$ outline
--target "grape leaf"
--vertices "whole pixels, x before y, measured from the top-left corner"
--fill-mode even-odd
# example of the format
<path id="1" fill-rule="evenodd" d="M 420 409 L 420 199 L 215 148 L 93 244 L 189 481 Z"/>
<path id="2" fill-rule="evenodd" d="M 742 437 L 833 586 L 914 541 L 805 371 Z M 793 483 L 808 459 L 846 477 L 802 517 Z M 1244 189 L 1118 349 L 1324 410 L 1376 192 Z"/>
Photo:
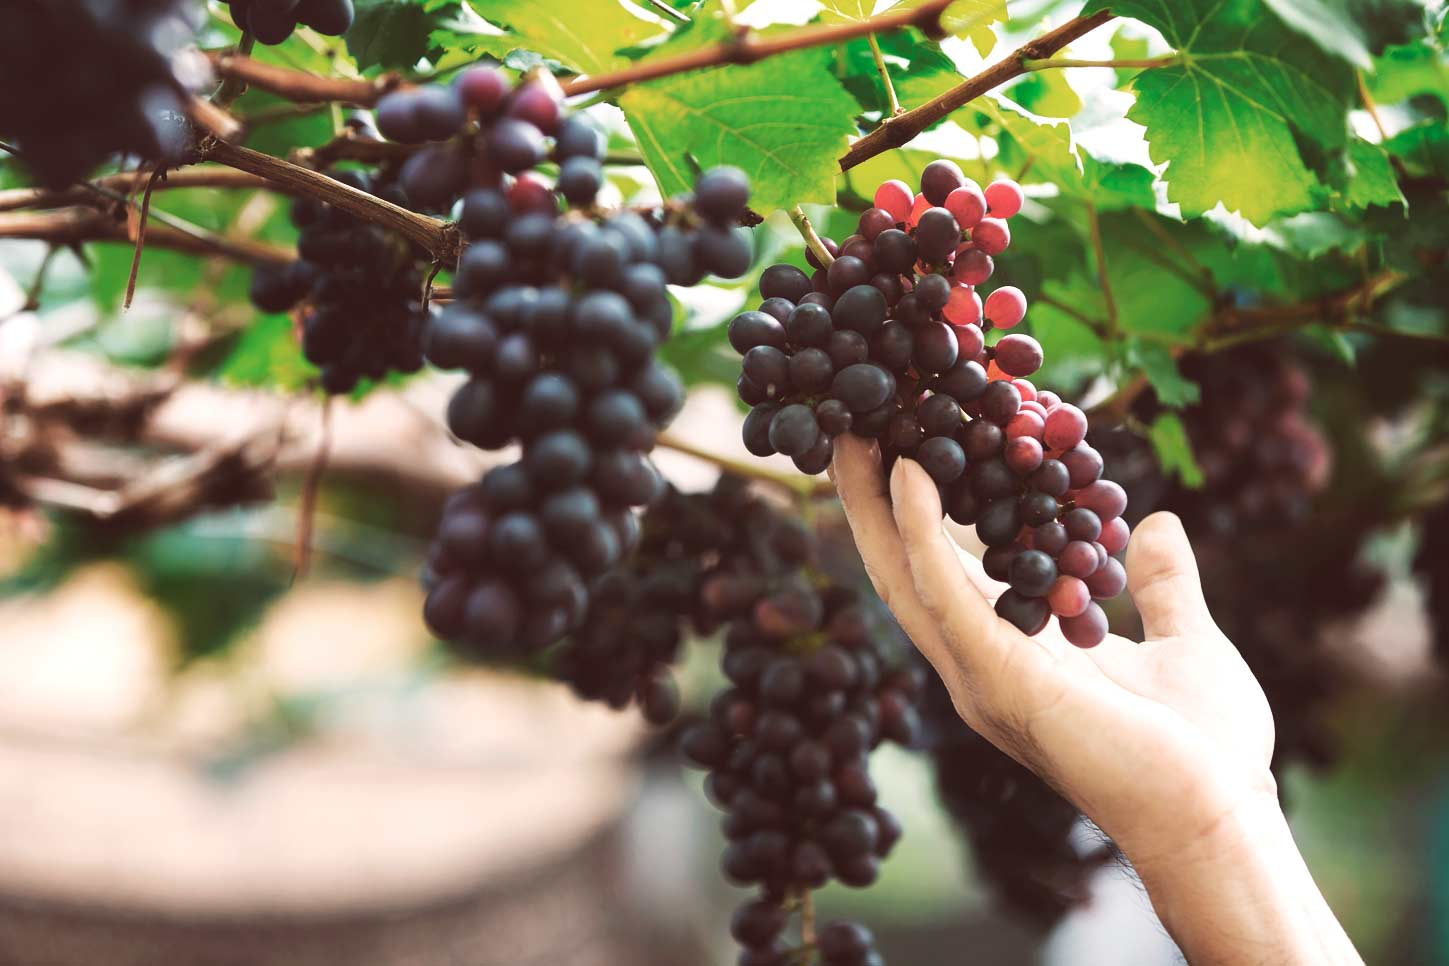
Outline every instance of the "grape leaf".
<path id="1" fill-rule="evenodd" d="M 962 81 L 954 61 L 918 31 L 911 29 L 894 32 L 877 38 L 891 75 L 893 86 L 902 105 L 912 105 L 926 102 Z M 845 61 L 842 82 L 866 110 L 885 112 L 889 106 L 868 39 L 857 38 L 843 45 Z"/>
<path id="2" fill-rule="evenodd" d="M 1345 16 L 1346 12 L 1340 5 L 1318 0 L 1264 0 L 1267 4 L 1286 24 L 1310 38 L 1325 51 L 1343 58 L 1361 69 L 1370 65 L 1370 54 L 1354 23 Z"/>
<path id="3" fill-rule="evenodd" d="M 1176 360 L 1166 346 L 1156 343 L 1147 343 L 1137 340 L 1130 343 L 1130 358 L 1146 377 L 1163 404 L 1173 408 L 1194 404 L 1200 397 L 1200 387 L 1182 375 Z"/>
<path id="4" fill-rule="evenodd" d="M 660 27 L 637 16 L 617 0 L 474 0 L 472 8 L 492 23 L 508 28 L 518 40 L 515 46 L 524 47 L 587 74 L 599 74 L 625 65 L 630 61 L 619 52 L 660 33 Z"/>
<path id="5" fill-rule="evenodd" d="M 1191 488 L 1199 488 L 1205 480 L 1196 461 L 1183 423 L 1177 413 L 1161 413 L 1149 428 L 1148 436 L 1164 472 L 1177 473 L 1185 485 Z"/>
<path id="6" fill-rule="evenodd" d="M 854 127 L 855 102 L 829 72 L 835 56 L 827 50 L 809 49 L 771 58 L 749 67 L 734 66 L 684 74 L 632 87 L 618 99 L 643 154 L 665 197 L 688 190 L 694 182 L 694 167 L 734 164 L 746 172 L 752 183 L 751 207 L 762 214 L 802 202 L 831 203 L 835 196 L 836 158 L 845 151 Z"/>
<path id="7" fill-rule="evenodd" d="M 1442 178 L 1449 178 L 1449 129 L 1441 122 L 1424 122 L 1402 131 L 1384 143 L 1384 148 L 1391 155 L 1402 159 L 1409 168 L 1417 172 Z"/>
<path id="8" fill-rule="evenodd" d="M 1416 95 L 1429 94 L 1437 97 L 1449 108 L 1449 61 L 1442 50 L 1423 40 L 1416 43 L 1389 47 L 1376 59 L 1374 73 L 1365 77 L 1374 101 L 1382 105 L 1396 104 Z"/>
<path id="9" fill-rule="evenodd" d="M 418 4 L 404 0 L 355 0 L 355 20 L 345 36 L 347 48 L 360 68 L 397 69 L 411 68 L 428 53 L 433 17 Z"/>
<path id="10" fill-rule="evenodd" d="M 231 352 L 221 364 L 217 374 L 223 381 L 242 386 L 273 387 L 282 391 L 295 391 L 305 386 L 316 371 L 304 359 L 289 317 L 282 314 L 262 316 L 242 332 Z"/>
<path id="11" fill-rule="evenodd" d="M 1304 212 L 1272 222 L 1265 230 L 1265 234 L 1271 243 L 1285 250 L 1311 259 L 1320 257 L 1336 249 L 1350 253 L 1361 247 L 1365 240 L 1363 230 L 1351 225 L 1338 216 L 1327 212 Z"/>
<path id="12" fill-rule="evenodd" d="M 1145 126 L 1154 161 L 1167 164 L 1168 198 L 1179 203 L 1185 215 L 1199 215 L 1221 202 L 1258 225 L 1277 215 L 1312 208 L 1317 180 L 1298 148 L 1299 137 L 1323 152 L 1341 151 L 1347 144 L 1346 110 L 1353 101 L 1354 84 L 1351 66 L 1301 40 L 1258 0 L 1196 0 L 1171 4 L 1141 0 L 1121 0 L 1110 5 L 1116 14 L 1131 16 L 1159 29 L 1183 57 L 1180 63 L 1142 71 L 1132 82 L 1138 99 L 1127 116 Z M 1107 0 L 1090 0 L 1088 12 L 1107 8 Z"/>
<path id="13" fill-rule="evenodd" d="M 1357 210 L 1376 205 L 1383 206 L 1406 202 L 1387 152 L 1383 148 L 1356 137 L 1350 144 L 1347 159 L 1350 168 L 1347 186 L 1339 193 L 1346 203 Z"/>
<path id="14" fill-rule="evenodd" d="M 1051 118 L 1071 118 L 1084 107 L 1081 98 L 1068 81 L 1068 72 L 1063 70 L 1043 70 L 1032 72 L 1011 88 L 1012 96 L 1025 108 L 1041 116 Z"/>
<path id="15" fill-rule="evenodd" d="M 1075 386 L 1103 372 L 1107 347 L 1095 329 L 1061 306 L 1066 306 L 1083 315 L 1100 317 L 1101 300 L 1093 282 L 1081 276 L 1067 280 L 1052 280 L 1047 282 L 1047 291 L 1054 303 L 1037 301 L 1030 306 L 1027 318 L 1030 333 L 1042 346 L 1045 359 L 1043 366 L 1032 378 L 1038 385 L 1060 387 Z"/>

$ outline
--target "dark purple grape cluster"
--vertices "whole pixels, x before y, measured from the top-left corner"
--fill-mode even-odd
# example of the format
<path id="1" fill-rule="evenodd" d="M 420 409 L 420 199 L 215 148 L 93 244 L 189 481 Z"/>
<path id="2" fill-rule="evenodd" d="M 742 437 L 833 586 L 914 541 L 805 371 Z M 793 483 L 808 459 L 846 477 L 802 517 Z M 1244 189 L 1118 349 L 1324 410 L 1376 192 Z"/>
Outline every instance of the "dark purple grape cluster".
<path id="1" fill-rule="evenodd" d="M 1012 332 L 987 345 L 988 333 L 1020 324 L 1027 302 L 1018 288 L 999 286 L 982 302 L 975 289 L 995 271 L 993 259 L 1011 243 L 1007 221 L 1024 203 L 1019 186 L 1002 180 L 982 189 L 949 160 L 927 165 L 918 195 L 900 181 L 885 182 L 845 243 L 821 240 L 833 260 L 824 268 L 813 249 L 806 258 L 817 268 L 813 276 L 788 263 L 767 268 L 760 280 L 761 305 L 732 319 L 728 338 L 743 358 L 738 394 L 752 408 L 742 427 L 745 445 L 754 455 L 788 454 L 803 473 L 820 473 L 832 460 L 833 438 L 844 432 L 878 440 L 886 472 L 902 455 L 917 461 L 941 488 L 942 506 L 955 522 L 977 526 L 990 575 L 1012 585 L 998 600 L 996 612 L 1026 633 L 1037 634 L 1055 613 L 1068 640 L 1084 648 L 1098 644 L 1107 635 L 1106 615 L 1095 601 L 1119 594 L 1126 576 L 1116 558 L 1128 540 L 1123 490 L 1101 477 L 1102 457 L 1085 442 L 1087 415 L 1025 379 L 1043 364 L 1042 347 L 1029 335 Z"/>
<path id="2" fill-rule="evenodd" d="M 640 526 L 632 509 L 651 504 L 665 489 L 647 456 L 657 434 L 677 412 L 683 396 L 676 378 L 655 359 L 655 350 L 670 334 L 673 316 L 667 292 L 670 232 L 684 238 L 686 251 L 710 252 L 699 240 L 722 229 L 742 256 L 731 260 L 701 258 L 718 275 L 739 275 L 750 265 L 750 240 L 729 230 L 745 212 L 749 183 L 736 169 L 717 169 L 701 176 L 692 205 L 647 213 L 561 214 L 513 206 L 508 188 L 476 187 L 464 200 L 461 224 L 469 239 L 454 274 L 454 302 L 430 325 L 426 342 L 427 359 L 441 368 L 466 369 L 470 377 L 449 403 L 448 422 L 457 437 L 489 450 L 521 442 L 520 461 L 491 471 L 480 484 L 457 495 L 445 510 L 431 562 L 427 620 L 435 631 L 470 653 L 495 654 L 541 649 L 580 628 L 588 612 L 591 584 L 617 565 L 637 544 Z M 580 673 L 578 684 L 593 689 L 592 676 Z"/>
<path id="3" fill-rule="evenodd" d="M 235 25 L 251 34 L 258 42 L 268 45 L 280 44 L 291 36 L 297 26 L 306 26 L 324 35 L 341 36 L 350 29 L 354 18 L 353 0 L 225 0 Z"/>
<path id="4" fill-rule="evenodd" d="M 1182 414 L 1193 451 L 1204 478 L 1203 503 L 1195 515 L 1216 532 L 1229 533 L 1246 528 L 1283 526 L 1301 522 L 1308 516 L 1314 496 L 1325 488 L 1331 471 L 1331 451 L 1306 411 L 1311 384 L 1305 371 L 1271 348 L 1250 346 L 1210 356 L 1184 358 L 1181 371 L 1200 385 L 1200 400 Z"/>
<path id="5" fill-rule="evenodd" d="M 870 751 L 885 741 L 914 746 L 922 728 L 916 707 L 925 679 L 919 668 L 891 669 L 862 601 L 851 588 L 812 579 L 815 542 L 801 525 L 729 483 L 714 494 L 716 508 L 734 523 L 734 538 L 701 580 L 699 603 L 708 619 L 726 621 L 722 667 L 731 685 L 713 700 L 708 718 L 685 732 L 681 746 L 689 761 L 710 771 L 705 784 L 710 797 L 726 814 L 722 824 L 729 843 L 721 864 L 731 882 L 759 887 L 758 897 L 739 908 L 731 929 L 744 948 L 740 963 L 785 965 L 802 952 L 785 937 L 791 911 L 803 895 L 833 880 L 861 889 L 876 881 L 880 863 L 901 836 L 900 824 L 880 803 L 867 763 Z M 843 965 L 881 963 L 868 930 L 843 922 L 826 927 L 815 940 L 820 962 Z"/>
<path id="6" fill-rule="evenodd" d="M 195 37 L 195 5 L 181 0 L 16 0 L 5 4 L 0 28 L 0 135 L 18 146 L 29 174 L 46 187 L 62 187 L 80 179 L 112 155 L 133 155 L 152 162 L 178 158 L 187 141 L 186 91 L 177 73 L 177 53 Z"/>
<path id="7" fill-rule="evenodd" d="M 300 199 L 291 206 L 292 221 L 299 227 L 299 260 L 288 265 L 260 268 L 254 273 L 250 291 L 252 303 L 264 311 L 280 312 L 304 303 L 301 318 L 302 349 L 306 358 L 321 369 L 321 385 L 330 394 L 348 393 L 363 379 L 378 380 L 390 372 L 413 373 L 423 366 L 422 337 L 428 314 L 421 306 L 422 278 L 417 266 L 421 252 L 399 236 L 313 199 Z M 358 171 L 338 171 L 334 179 L 402 206 L 408 199 L 393 179 Z"/>

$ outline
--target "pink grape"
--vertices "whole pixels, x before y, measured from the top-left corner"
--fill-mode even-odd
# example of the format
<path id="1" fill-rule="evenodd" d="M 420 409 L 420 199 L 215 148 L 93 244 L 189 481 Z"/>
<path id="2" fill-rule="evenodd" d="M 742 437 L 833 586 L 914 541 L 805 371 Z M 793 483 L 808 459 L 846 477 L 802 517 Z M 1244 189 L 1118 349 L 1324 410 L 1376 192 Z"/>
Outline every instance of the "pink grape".
<path id="1" fill-rule="evenodd" d="M 998 328 L 1012 328 L 1021 322 L 1027 310 L 1027 299 L 1020 289 L 1014 286 L 1001 286 L 987 296 L 984 307 L 985 316 Z"/>
<path id="2" fill-rule="evenodd" d="M 467 69 L 455 81 L 457 90 L 466 107 L 486 117 L 490 116 L 498 110 L 511 87 L 511 83 L 502 72 L 492 67 L 481 66 Z"/>
<path id="3" fill-rule="evenodd" d="M 915 228 L 922 215 L 933 207 L 923 194 L 917 194 L 914 198 L 914 202 L 906 221 L 908 228 Z"/>
<path id="4" fill-rule="evenodd" d="M 552 215 L 556 213 L 557 203 L 551 184 L 541 175 L 531 170 L 519 174 L 513 183 L 507 190 L 505 196 L 511 209 L 518 214 L 537 212 Z"/>
<path id="5" fill-rule="evenodd" d="M 984 193 L 991 215 L 1003 219 L 1012 217 L 1020 211 L 1024 198 L 1021 187 L 1012 180 L 998 180 L 987 186 Z"/>
<path id="6" fill-rule="evenodd" d="M 911 214 L 915 196 L 908 184 L 899 180 L 890 180 L 881 184 L 876 191 L 874 198 L 874 206 L 888 212 L 897 224 L 906 222 Z"/>
<path id="7" fill-rule="evenodd" d="M 1110 557 L 1104 545 L 1097 541 L 1093 541 L 1092 546 L 1098 557 L 1098 569 L 1103 568 Z"/>
<path id="8" fill-rule="evenodd" d="M 962 228 L 968 230 L 974 228 L 987 213 L 987 199 L 978 185 L 974 181 L 967 184 L 954 190 L 946 197 L 944 205 L 956 218 Z"/>
<path id="9" fill-rule="evenodd" d="M 1071 576 L 1084 579 L 1095 573 L 1099 568 L 1099 560 L 1095 549 L 1091 543 L 1079 540 L 1068 542 L 1057 558 L 1057 565 L 1061 573 Z"/>
<path id="10" fill-rule="evenodd" d="M 990 278 L 994 270 L 994 260 L 967 242 L 958 248 L 953 265 L 952 274 L 957 281 L 972 286 L 980 285 Z"/>
<path id="11" fill-rule="evenodd" d="M 1092 601 L 1079 616 L 1061 618 L 1059 622 L 1064 636 L 1073 645 L 1084 649 L 1096 646 L 1104 640 L 1108 632 L 1108 624 L 1106 616 L 1099 605 Z"/>
<path id="12" fill-rule="evenodd" d="M 1041 346 L 1033 337 L 1024 334 L 1014 333 L 1003 337 L 996 345 L 996 363 L 1001 370 L 1014 377 L 1028 376 L 1040 369 L 1045 357 Z"/>
<path id="13" fill-rule="evenodd" d="M 1057 394 L 1049 390 L 1043 390 L 1038 392 L 1037 401 L 1049 412 L 1054 408 L 1061 405 L 1061 399 Z"/>
<path id="14" fill-rule="evenodd" d="M 1004 220 L 991 217 L 984 217 L 971 230 L 971 239 L 979 250 L 993 256 L 1001 254 L 1011 243 L 1010 229 Z"/>
<path id="15" fill-rule="evenodd" d="M 955 325 L 966 325 L 980 322 L 983 314 L 983 305 L 979 295 L 970 286 L 953 284 L 947 304 L 943 310 L 945 319 Z M 967 357 L 974 357 L 974 352 Z"/>
<path id="16" fill-rule="evenodd" d="M 1127 498 L 1122 487 L 1114 481 L 1100 479 L 1078 490 L 1074 498 L 1077 506 L 1092 510 L 1104 521 L 1121 515 L 1126 510 Z M 1047 422 L 1047 439 L 1051 436 L 1051 416 Z"/>
<path id="17" fill-rule="evenodd" d="M 1023 436 L 1032 438 L 1037 441 L 1041 441 L 1044 425 L 1044 417 L 1026 408 L 1024 403 L 1023 408 L 1009 421 L 1006 427 L 1006 435 L 1008 439 L 1012 439 Z"/>
<path id="18" fill-rule="evenodd" d="M 1088 419 L 1083 411 L 1072 404 L 1062 404 L 1054 409 L 1050 409 L 1045 424 L 1044 442 L 1050 449 L 1071 449 L 1083 441 L 1088 428 Z"/>
<path id="19" fill-rule="evenodd" d="M 1025 379 L 1016 379 L 1012 382 L 1017 388 L 1024 402 L 1027 401 L 1034 401 L 1037 395 L 1037 391 L 1034 384 Z"/>
<path id="20" fill-rule="evenodd" d="M 1107 599 L 1119 595 L 1126 586 L 1125 571 L 1121 563 L 1114 558 L 1109 557 L 1103 566 L 1085 580 L 1088 588 L 1095 599 Z"/>
<path id="21" fill-rule="evenodd" d="M 1085 583 L 1079 578 L 1067 575 L 1060 575 L 1045 596 L 1054 614 L 1061 618 L 1077 617 L 1087 610 L 1091 603 L 1091 595 Z"/>
<path id="22" fill-rule="evenodd" d="M 860 216 L 858 224 L 859 232 L 864 239 L 872 240 L 883 231 L 894 227 L 897 220 L 891 213 L 881 208 L 870 208 Z"/>
<path id="23" fill-rule="evenodd" d="M 1004 461 L 1011 470 L 1020 476 L 1027 475 L 1040 466 L 1043 460 L 1043 451 L 1039 441 L 1028 434 L 1009 439 L 1004 451 Z"/>
<path id="24" fill-rule="evenodd" d="M 1121 552 L 1127 545 L 1130 535 L 1130 530 L 1125 520 L 1118 516 L 1105 521 L 1099 541 L 1109 554 L 1115 555 Z"/>
<path id="25" fill-rule="evenodd" d="M 1047 409 L 1041 405 L 1039 401 L 1026 399 L 1023 396 L 1023 401 L 1021 405 L 1021 410 L 1033 412 L 1039 416 L 1044 423 L 1048 413 Z M 1026 380 L 1013 380 L 1014 385 Z M 1020 393 L 1020 386 L 1018 390 Z"/>
<path id="26" fill-rule="evenodd" d="M 1103 469 L 1103 462 L 1099 453 L 1093 448 L 1083 443 L 1069 449 L 1059 458 L 1068 469 L 1070 476 L 1070 486 L 1075 489 L 1083 488 L 1098 480 Z"/>
<path id="27" fill-rule="evenodd" d="M 953 325 L 953 330 L 957 338 L 958 346 L 958 359 L 973 359 L 981 352 L 984 345 L 984 334 L 978 325 L 971 324 Z"/>

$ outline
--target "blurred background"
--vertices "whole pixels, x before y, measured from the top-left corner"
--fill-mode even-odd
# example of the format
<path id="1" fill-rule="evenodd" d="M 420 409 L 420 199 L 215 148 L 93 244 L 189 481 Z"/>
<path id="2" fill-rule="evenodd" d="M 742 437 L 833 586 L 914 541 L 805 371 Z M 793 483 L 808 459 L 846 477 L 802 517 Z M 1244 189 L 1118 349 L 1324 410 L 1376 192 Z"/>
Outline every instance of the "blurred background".
<path id="1" fill-rule="evenodd" d="M 729 966 L 728 916 L 744 896 L 721 879 L 719 815 L 673 750 L 676 733 L 574 698 L 564 686 L 521 670 L 461 665 L 424 628 L 419 574 L 444 498 L 513 452 L 481 453 L 452 438 L 442 415 L 461 377 L 433 372 L 323 404 L 288 317 L 247 305 L 248 267 L 149 247 L 131 309 L 117 310 L 133 260 L 130 244 L 70 246 L 0 237 L 0 962 L 34 966 L 262 964 L 266 966 Z M 1393 150 L 1395 202 L 1299 213 L 1257 228 L 1219 207 L 1185 223 L 1164 192 L 1118 70 L 1042 71 L 843 178 L 839 198 L 858 210 L 882 178 L 912 177 L 939 152 L 986 181 L 1005 172 L 1028 183 L 1019 239 L 997 275 L 1031 296 L 1028 327 L 1048 350 L 1041 381 L 1093 411 L 1092 442 L 1129 495 L 1131 522 L 1157 508 L 1181 513 L 1197 550 L 1212 610 L 1262 681 L 1275 710 L 1281 795 L 1310 867 L 1368 963 L 1449 965 L 1449 325 L 1444 285 L 1449 87 L 1441 42 L 1381 40 L 1367 85 L 1381 109 L 1348 113 L 1358 133 Z M 825 889 L 819 915 L 857 917 L 874 928 L 887 961 L 905 966 L 1165 966 L 1181 958 L 1101 836 L 1039 782 L 957 723 L 934 693 L 927 747 L 874 754 L 875 781 L 906 831 L 871 890 Z M 654 456 L 665 478 L 686 493 L 707 490 L 731 461 L 799 479 L 788 459 L 754 460 L 740 444 L 739 365 L 723 334 L 770 260 L 804 261 L 796 230 L 780 211 L 755 230 L 756 270 L 739 282 L 678 291 L 680 328 L 661 354 L 691 385 L 687 404 Z M 295 242 L 285 200 L 269 192 L 174 188 L 158 194 L 158 209 L 234 239 L 276 246 Z M 234 105 L 255 122 L 246 143 L 279 156 L 342 136 L 342 111 L 305 111 L 255 90 Z M 993 59 L 961 37 L 936 46 L 916 30 L 886 39 L 890 66 L 930 96 Z M 1291 334 L 1177 359 L 1165 349 L 1199 323 L 1274 321 L 1265 305 L 1292 308 Z M 659 200 L 620 110 L 603 103 L 588 110 L 625 162 L 609 170 L 608 203 Z M 314 73 L 395 69 L 364 41 L 345 51 L 309 35 L 255 55 Z M 681 674 L 686 722 L 703 714 L 720 683 L 718 640 L 690 640 Z M 1167 49 L 1155 31 L 1127 23 L 1073 45 L 1077 58 L 1140 57 Z M 1080 5 L 1016 0 L 991 30 L 1007 49 Z M 846 85 L 866 115 L 882 117 L 872 55 L 863 38 L 840 49 Z M 1110 345 L 1080 321 L 1100 304 L 1097 264 L 1110 260 L 1124 338 Z M 811 20 L 819 4 L 739 3 L 757 27 Z M 806 206 L 822 235 L 848 236 L 857 213 Z M 202 41 L 218 49 L 238 36 L 215 1 Z M 838 510 L 828 494 L 808 504 L 813 524 L 840 537 Z M 1140 632 L 1125 595 L 1110 610 L 1115 632 Z M 0 190 L 22 183 L 14 166 L 0 159 Z M 459 44 L 447 70 L 482 55 Z M 1370 335 L 1349 325 L 1357 296 Z M 1372 301 L 1391 266 L 1397 288 Z"/>

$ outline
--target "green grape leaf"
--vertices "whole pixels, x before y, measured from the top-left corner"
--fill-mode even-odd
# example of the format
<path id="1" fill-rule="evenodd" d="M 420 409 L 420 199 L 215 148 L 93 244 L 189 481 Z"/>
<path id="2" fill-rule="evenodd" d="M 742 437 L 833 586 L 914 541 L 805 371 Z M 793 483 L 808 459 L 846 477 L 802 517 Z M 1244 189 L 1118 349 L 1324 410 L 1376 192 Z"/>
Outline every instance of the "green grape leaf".
<path id="1" fill-rule="evenodd" d="M 1355 366 L 1357 358 L 1357 349 L 1354 342 L 1342 332 L 1319 325 L 1307 327 L 1304 331 L 1307 336 L 1317 342 L 1336 358 L 1347 366 Z"/>
<path id="2" fill-rule="evenodd" d="M 1381 206 L 1406 203 L 1388 154 L 1383 148 L 1360 138 L 1355 138 L 1350 142 L 1347 159 L 1350 170 L 1346 188 L 1340 192 L 1342 198 L 1350 207 L 1360 210 L 1376 205 Z"/>
<path id="3" fill-rule="evenodd" d="M 751 207 L 762 214 L 802 202 L 833 203 L 835 196 L 836 159 L 843 153 L 854 130 L 855 102 L 829 72 L 835 56 L 827 50 L 809 49 L 770 58 L 749 67 L 732 66 L 684 74 L 632 87 L 618 99 L 643 155 L 665 197 L 688 190 L 694 182 L 696 164 L 701 170 L 720 164 L 737 165 L 752 179 Z"/>
<path id="4" fill-rule="evenodd" d="M 1173 4 L 1140 0 L 1121 0 L 1110 5 L 1114 13 L 1136 18 L 1157 28 L 1182 56 L 1181 62 L 1143 71 L 1132 80 L 1137 99 L 1128 116 L 1145 126 L 1154 161 L 1167 164 L 1168 195 L 1188 216 L 1202 214 L 1220 202 L 1259 225 L 1276 215 L 1312 208 L 1318 180 L 1299 150 L 1300 137 L 1315 151 L 1337 152 L 1347 145 L 1346 111 L 1355 98 L 1352 67 L 1302 41 L 1258 0 L 1195 0 Z M 1088 12 L 1108 8 L 1107 0 L 1090 0 Z"/>
<path id="5" fill-rule="evenodd" d="M 1047 279 L 1043 292 L 1051 301 L 1035 301 L 1029 305 L 1027 317 L 1030 333 L 1042 346 L 1045 359 L 1043 366 L 1032 378 L 1038 385 L 1058 387 L 1076 386 L 1104 372 L 1107 353 L 1106 344 L 1096 329 L 1081 318 L 1100 319 L 1105 316 L 1105 309 L 1096 283 L 1083 275 L 1064 279 Z"/>
<path id="6" fill-rule="evenodd" d="M 1449 130 L 1443 122 L 1427 121 L 1411 127 L 1397 134 L 1384 143 L 1383 147 L 1390 155 L 1400 158 L 1410 170 L 1415 173 L 1449 179 Z"/>
<path id="7" fill-rule="evenodd" d="M 282 314 L 260 316 L 241 333 L 231 351 L 218 367 L 217 374 L 224 382 L 242 386 L 271 387 L 287 393 L 305 387 L 317 372 L 303 357 L 290 318 Z"/>
<path id="8" fill-rule="evenodd" d="M 1437 97 L 1449 108 L 1449 59 L 1442 50 L 1423 40 L 1411 44 L 1390 46 L 1376 59 L 1373 73 L 1364 77 L 1373 98 L 1379 105 L 1394 105 L 1416 95 L 1427 94 Z"/>
<path id="9" fill-rule="evenodd" d="M 1039 116 L 1004 95 L 994 93 L 975 104 L 977 110 L 999 126 L 1008 137 L 1002 148 L 1000 162 L 1009 170 L 1031 163 L 1034 170 L 1039 166 L 1048 179 L 1060 183 L 1076 181 L 1082 175 L 1082 163 L 1074 142 L 1070 124 L 1064 120 Z"/>
<path id="10" fill-rule="evenodd" d="M 1164 405 L 1175 408 L 1196 403 L 1200 397 L 1200 387 L 1183 376 L 1174 357 L 1167 347 L 1157 343 L 1134 341 L 1130 345 L 1130 359 L 1143 373 Z"/>
<path id="11" fill-rule="evenodd" d="M 1177 413 L 1167 412 L 1157 417 L 1148 430 L 1148 438 L 1164 471 L 1178 474 L 1184 485 L 1195 489 L 1203 484 L 1204 478 L 1195 458 L 1183 423 Z"/>
<path id="12" fill-rule="evenodd" d="M 508 28 L 517 41 L 514 46 L 526 48 L 583 73 L 597 74 L 624 66 L 630 61 L 619 52 L 661 33 L 659 25 L 643 19 L 617 0 L 472 0 L 473 10 L 492 23 Z"/>
<path id="13" fill-rule="evenodd" d="M 1022 106 L 1038 115 L 1049 118 L 1071 118 L 1081 111 L 1083 104 L 1080 96 L 1072 87 L 1068 80 L 1068 70 L 1043 70 L 1028 73 L 1022 80 L 1011 88 L 1011 94 Z"/>
<path id="14" fill-rule="evenodd" d="M 1113 60 L 1142 60 L 1148 57 L 1151 49 L 1149 40 L 1138 32 L 1142 28 L 1130 24 L 1126 24 L 1115 32 L 1110 42 Z M 1119 87 L 1138 72 L 1140 68 L 1119 68 L 1114 69 Z"/>
<path id="15" fill-rule="evenodd" d="M 1263 230 L 1269 242 L 1286 251 L 1312 260 L 1336 250 L 1352 253 L 1363 245 L 1366 238 L 1362 229 L 1348 223 L 1338 216 L 1327 212 L 1306 212 L 1273 221 Z"/>
<path id="16" fill-rule="evenodd" d="M 1368 67 L 1371 59 L 1367 46 L 1356 28 L 1356 24 L 1347 17 L 1342 5 L 1324 0 L 1265 0 L 1266 4 L 1288 25 L 1311 39 L 1326 52 L 1340 57 L 1361 68 Z"/>
<path id="17" fill-rule="evenodd" d="M 962 80 L 953 60 L 917 30 L 908 29 L 877 37 L 898 98 L 902 105 L 913 105 L 927 101 L 957 85 Z M 840 80 L 866 110 L 885 112 L 888 108 L 888 100 L 867 38 L 857 38 L 842 45 L 846 65 Z"/>
<path id="18" fill-rule="evenodd" d="M 405 0 L 355 0 L 355 21 L 345 36 L 347 48 L 361 69 L 409 69 L 429 53 L 429 38 L 435 18 L 419 4 Z"/>

